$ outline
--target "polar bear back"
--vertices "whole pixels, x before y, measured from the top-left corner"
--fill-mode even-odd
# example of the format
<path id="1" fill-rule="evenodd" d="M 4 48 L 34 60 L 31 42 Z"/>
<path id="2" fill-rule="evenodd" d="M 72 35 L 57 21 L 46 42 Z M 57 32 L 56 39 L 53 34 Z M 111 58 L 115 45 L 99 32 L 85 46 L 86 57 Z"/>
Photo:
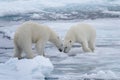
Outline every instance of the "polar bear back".
<path id="1" fill-rule="evenodd" d="M 41 37 L 43 39 L 43 38 L 49 38 L 50 35 L 50 28 L 44 25 L 41 25 L 37 23 L 31 22 L 30 21 L 26 22 L 20 26 L 19 28 L 17 29 L 16 34 L 17 34 L 17 36 L 20 36 L 18 37 L 20 39 L 26 38 L 26 39 L 23 40 L 32 40 L 32 43 L 36 43 L 37 40 L 40 40 Z M 43 36 L 46 36 L 46 37 L 43 37 Z M 30 38 L 30 39 L 27 38 Z M 28 37 L 29 36 L 29 37 Z M 45 40 L 45 39 L 44 39 Z"/>
<path id="2" fill-rule="evenodd" d="M 75 38 L 76 42 L 82 41 L 81 42 L 85 40 L 90 41 L 88 40 L 95 39 L 96 35 L 96 30 L 91 26 L 89 24 L 81 23 L 82 24 L 78 24 L 73 26 L 68 30 L 66 38 L 70 38 L 68 37 L 73 38 L 71 37 Z"/>

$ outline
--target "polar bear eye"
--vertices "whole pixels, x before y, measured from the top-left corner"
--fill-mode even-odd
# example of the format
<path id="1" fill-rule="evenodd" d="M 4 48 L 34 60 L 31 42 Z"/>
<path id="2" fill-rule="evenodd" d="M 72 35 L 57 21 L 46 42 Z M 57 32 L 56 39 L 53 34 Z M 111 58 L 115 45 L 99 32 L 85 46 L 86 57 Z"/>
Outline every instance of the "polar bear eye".
<path id="1" fill-rule="evenodd" d="M 67 47 L 64 48 L 67 49 Z"/>
<path id="2" fill-rule="evenodd" d="M 70 40 L 69 42 L 71 43 L 73 41 Z"/>
<path id="3" fill-rule="evenodd" d="M 58 37 L 57 37 L 58 39 L 60 38 Z"/>

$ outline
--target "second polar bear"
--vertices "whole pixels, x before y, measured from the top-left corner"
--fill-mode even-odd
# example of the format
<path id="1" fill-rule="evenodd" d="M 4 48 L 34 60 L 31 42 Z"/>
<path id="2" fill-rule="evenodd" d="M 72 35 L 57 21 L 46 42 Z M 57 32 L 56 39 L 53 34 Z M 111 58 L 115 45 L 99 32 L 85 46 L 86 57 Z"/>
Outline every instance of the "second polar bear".
<path id="1" fill-rule="evenodd" d="M 81 23 L 82 24 L 78 24 L 76 25 L 71 27 L 68 31 L 64 39 L 63 48 L 64 46 L 64 52 L 67 53 L 68 53 L 72 46 L 75 42 L 80 43 L 81 43 L 82 48 L 84 52 L 94 52 L 95 46 L 96 32 L 96 30 L 91 26 L 89 24 Z"/>
<path id="2" fill-rule="evenodd" d="M 26 55 L 27 58 L 33 58 L 35 54 L 33 54 L 32 49 L 32 43 L 36 43 L 36 45 L 35 46 L 37 51 L 39 55 L 44 55 L 44 48 L 47 41 L 49 41 L 56 45 L 56 47 L 60 50 L 58 51 L 62 51 L 63 48 L 61 47 L 63 47 L 62 42 L 61 40 L 55 32 L 56 31 L 54 31 L 50 28 L 44 25 L 40 25 L 40 24 L 33 22 L 30 21 L 26 22 L 19 27 L 15 33 L 14 38 L 14 42 L 15 50 L 14 57 L 22 58 L 21 57 L 21 53 L 24 51 Z"/>

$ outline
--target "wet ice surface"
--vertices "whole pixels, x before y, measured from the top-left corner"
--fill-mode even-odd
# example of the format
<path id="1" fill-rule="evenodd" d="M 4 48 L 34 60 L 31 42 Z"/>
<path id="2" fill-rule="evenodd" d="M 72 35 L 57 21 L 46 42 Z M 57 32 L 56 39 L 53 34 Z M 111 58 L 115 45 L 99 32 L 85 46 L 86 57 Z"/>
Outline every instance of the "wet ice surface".
<path id="1" fill-rule="evenodd" d="M 58 50 L 51 44 L 46 45 L 46 47 L 45 52 L 47 57 L 49 57 L 54 66 L 54 69 L 51 75 L 48 76 L 50 77 L 46 77 L 46 80 L 82 80 L 80 79 L 87 80 L 95 80 L 114 79 L 120 79 L 120 38 L 120 25 L 119 27 L 120 20 L 118 19 L 99 19 L 97 20 L 91 20 L 79 21 L 82 22 L 89 23 L 95 27 L 97 31 L 96 49 L 94 53 L 84 53 L 79 45 L 80 44 L 75 44 L 74 46 L 68 54 L 69 55 L 62 53 L 58 52 Z M 12 40 L 8 40 L 7 37 L 4 37 L 3 39 L 3 34 L 0 34 L 0 57 L 0 62 L 4 62 L 8 60 L 13 54 L 13 45 Z M 75 24 L 79 22 L 77 21 L 66 22 L 62 21 L 63 22 L 39 22 L 50 26 L 52 28 L 59 33 L 60 37 L 63 39 L 66 32 L 70 27 L 70 26 Z M 0 31 L 3 32 L 8 33 L 12 33 L 10 34 L 4 34 L 4 36 L 10 36 L 12 37 L 16 28 L 19 24 L 20 23 L 13 22 L 10 28 L 6 23 L 5 27 L 0 28 Z"/>

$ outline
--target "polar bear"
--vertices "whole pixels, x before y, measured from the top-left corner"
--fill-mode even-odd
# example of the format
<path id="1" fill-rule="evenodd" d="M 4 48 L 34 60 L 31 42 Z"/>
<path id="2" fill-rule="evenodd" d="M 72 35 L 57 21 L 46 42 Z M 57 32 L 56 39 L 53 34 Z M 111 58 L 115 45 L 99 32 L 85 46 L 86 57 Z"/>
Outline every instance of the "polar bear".
<path id="1" fill-rule="evenodd" d="M 33 55 L 32 48 L 32 43 L 35 43 L 36 44 L 35 47 L 39 55 L 43 55 L 44 57 L 44 48 L 47 41 L 49 41 L 53 43 L 58 48 L 60 52 L 62 51 L 63 47 L 62 41 L 55 32 L 56 31 L 54 31 L 50 28 L 44 25 L 39 24 L 31 21 L 30 21 L 23 23 L 16 31 L 14 37 L 14 48 L 15 46 L 14 50 L 15 48 L 14 57 L 22 58 L 21 57 L 21 53 L 24 51 L 26 55 L 27 58 L 32 58 L 36 55 L 34 53 Z"/>
<path id="2" fill-rule="evenodd" d="M 94 52 L 95 46 L 96 32 L 96 30 L 91 26 L 89 24 L 81 23 L 82 24 L 78 24 L 76 25 L 71 27 L 66 34 L 65 39 L 64 37 L 63 48 L 64 48 L 63 52 L 68 53 L 72 46 L 75 42 L 80 43 L 81 43 L 82 48 L 84 52 Z"/>

